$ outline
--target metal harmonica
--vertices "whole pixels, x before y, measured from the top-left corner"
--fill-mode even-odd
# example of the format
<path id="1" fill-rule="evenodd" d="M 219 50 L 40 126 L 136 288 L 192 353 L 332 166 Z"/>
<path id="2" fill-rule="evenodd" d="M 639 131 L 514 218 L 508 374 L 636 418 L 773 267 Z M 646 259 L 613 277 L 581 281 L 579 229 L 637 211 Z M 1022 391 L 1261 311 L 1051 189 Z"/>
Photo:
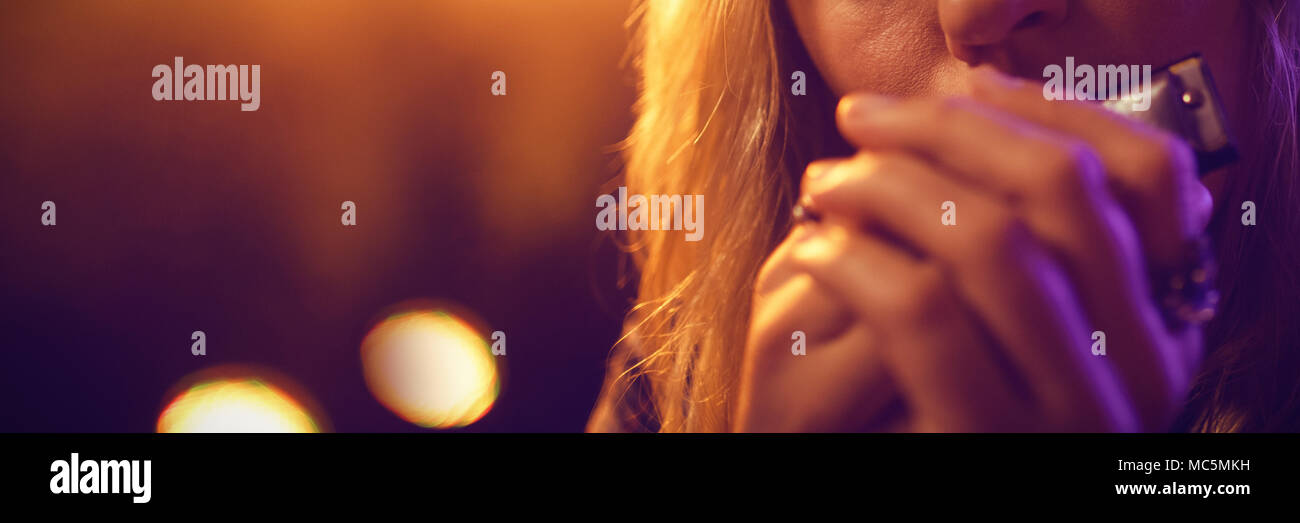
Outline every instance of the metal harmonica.
<path id="1" fill-rule="evenodd" d="M 1103 105 L 1113 111 L 1144 122 L 1177 135 L 1187 142 L 1195 154 L 1201 176 L 1237 161 L 1239 156 L 1220 98 L 1206 63 L 1198 53 L 1152 73 L 1149 91 L 1151 104 L 1147 110 L 1136 110 L 1133 95 L 1105 101 Z"/>

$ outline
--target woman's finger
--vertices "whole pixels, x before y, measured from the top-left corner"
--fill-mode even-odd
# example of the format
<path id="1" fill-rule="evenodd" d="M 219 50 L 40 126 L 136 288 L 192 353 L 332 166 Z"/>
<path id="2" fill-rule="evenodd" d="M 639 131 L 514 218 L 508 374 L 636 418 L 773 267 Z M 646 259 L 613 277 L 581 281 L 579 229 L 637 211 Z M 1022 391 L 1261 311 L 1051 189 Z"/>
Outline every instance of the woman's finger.
<path id="1" fill-rule="evenodd" d="M 1094 358 L 1088 350 L 1089 332 L 1083 327 L 1084 313 L 1074 306 L 1077 300 L 1058 265 L 1034 242 L 1014 212 L 1003 203 L 936 171 L 933 167 L 906 154 L 861 153 L 851 161 L 842 162 L 820 176 L 805 181 L 805 195 L 809 204 L 828 217 L 845 217 L 887 234 L 948 269 L 959 292 L 1000 345 L 1038 401 L 1048 412 L 1070 412 L 1081 418 L 1104 418 L 1103 409 L 1083 392 L 1116 385 L 1107 364 Z M 941 223 L 941 204 L 946 201 L 962 202 L 955 226 Z"/>
<path id="2" fill-rule="evenodd" d="M 794 263 L 791 254 L 795 245 L 809 234 L 808 226 L 796 226 L 768 258 L 761 269 L 756 284 L 749 335 L 751 348 L 742 365 L 741 401 L 762 403 L 769 415 L 760 420 L 741 415 L 737 426 L 744 431 L 762 431 L 801 426 L 807 430 L 842 430 L 844 418 L 862 420 L 861 430 L 873 428 L 869 421 L 879 419 L 900 400 L 897 388 L 885 370 L 884 362 L 878 351 L 878 336 L 832 293 L 820 285 Z M 747 405 L 740 405 L 738 412 L 747 412 Z M 814 402 L 805 401 L 807 397 L 817 398 Z"/>
<path id="3" fill-rule="evenodd" d="M 1188 240 L 1202 233 L 1212 217 L 1213 203 L 1209 190 L 1199 180 L 1193 154 L 1185 142 L 1165 132 L 1111 112 L 1099 104 L 1080 101 L 1053 101 L 1043 97 L 1041 85 L 1005 75 L 991 68 L 980 68 L 974 76 L 973 95 L 976 100 L 1032 123 L 1080 138 L 1096 150 L 1107 175 L 1107 185 L 1130 217 L 1142 245 L 1145 262 L 1150 266 L 1169 268 L 1181 265 Z M 1183 357 L 1183 369 L 1194 369 L 1200 358 L 1200 342 L 1176 344 L 1188 350 L 1176 354 Z M 1196 339 L 1200 332 L 1181 333 L 1183 338 Z"/>
<path id="4" fill-rule="evenodd" d="M 1025 405 L 1013 385 L 1017 381 L 1000 365 L 987 337 L 966 313 L 937 266 L 912 259 L 905 252 L 877 238 L 829 223 L 798 245 L 793 253 L 794 259 L 819 283 L 832 291 L 866 319 L 884 337 L 880 345 L 889 369 L 917 418 L 928 424 L 916 427 L 919 431 L 1014 430 L 1011 420 L 1021 418 Z"/>
<path id="5" fill-rule="evenodd" d="M 1104 167 L 1093 148 L 1082 140 L 1041 127 L 967 99 L 890 100 L 871 95 L 848 96 L 839 110 L 841 130 L 852 143 L 869 150 L 904 150 L 923 156 L 942 167 L 941 171 L 1000 195 L 1015 207 L 1027 226 L 1064 264 L 1082 300 L 1093 330 L 1106 334 L 1108 342 L 1107 357 L 1119 370 L 1149 428 L 1162 428 L 1171 405 L 1180 400 L 1190 378 L 1185 371 L 1189 356 L 1182 346 L 1171 343 L 1150 294 L 1140 247 L 1132 223 L 1107 188 Z"/>
<path id="6" fill-rule="evenodd" d="M 1038 125 L 1081 138 L 1097 151 L 1109 177 L 1109 184 L 1133 219 L 1149 258 L 1155 263 L 1176 262 L 1185 239 L 1201 233 L 1208 223 L 1212 212 L 1212 199 L 1208 190 L 1198 179 L 1194 157 L 1186 144 L 1171 135 L 1108 111 L 1099 104 L 1076 101 L 1049 101 L 1043 95 L 1040 85 L 1006 76 L 992 69 L 980 69 L 975 76 L 973 86 L 974 99 Z"/>

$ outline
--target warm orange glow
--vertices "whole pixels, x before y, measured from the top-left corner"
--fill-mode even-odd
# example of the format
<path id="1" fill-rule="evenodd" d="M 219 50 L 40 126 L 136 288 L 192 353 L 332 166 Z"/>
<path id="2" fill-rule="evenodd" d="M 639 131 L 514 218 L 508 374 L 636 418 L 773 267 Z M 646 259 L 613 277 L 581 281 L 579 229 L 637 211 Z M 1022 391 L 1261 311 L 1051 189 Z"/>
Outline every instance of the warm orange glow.
<path id="1" fill-rule="evenodd" d="M 366 382 L 378 400 L 401 417 L 420 426 L 434 428 L 462 427 L 475 422 L 490 410 L 498 394 L 499 382 L 495 361 L 485 340 L 465 321 L 445 311 L 424 309 L 401 312 L 381 321 L 362 342 L 362 360 Z"/>
<path id="2" fill-rule="evenodd" d="M 197 384 L 177 396 L 165 409 L 158 420 L 157 429 L 158 433 L 205 433 L 216 432 L 259 433 L 263 432 L 286 433 L 309 433 L 320 432 L 319 428 L 303 407 L 285 392 L 257 378 L 214 379 Z"/>

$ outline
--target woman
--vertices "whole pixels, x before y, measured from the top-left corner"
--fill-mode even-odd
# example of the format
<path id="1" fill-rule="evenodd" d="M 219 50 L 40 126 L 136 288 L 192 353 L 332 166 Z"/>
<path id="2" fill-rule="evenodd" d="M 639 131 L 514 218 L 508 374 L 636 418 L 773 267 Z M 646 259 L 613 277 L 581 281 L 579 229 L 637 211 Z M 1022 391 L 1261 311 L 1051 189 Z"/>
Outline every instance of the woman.
<path id="1" fill-rule="evenodd" d="M 626 151 L 628 191 L 640 194 L 700 194 L 708 198 L 703 242 L 660 231 L 634 231 L 630 248 L 639 271 L 638 297 L 588 428 L 594 431 L 1294 431 L 1300 428 L 1300 278 L 1296 136 L 1300 9 L 1284 0 L 773 0 L 647 0 L 638 8 L 641 99 Z M 1188 146 L 1162 131 L 1109 114 L 1092 102 L 1046 101 L 1041 84 L 1045 67 L 1066 63 L 1162 66 L 1199 51 L 1213 71 L 1243 160 L 1200 179 Z M 1169 290 L 1166 275 L 1186 269 L 1199 237 L 1212 239 L 1220 298 L 1214 319 L 1176 317 L 1152 296 Z M 796 221 L 790 215 L 797 202 L 821 219 Z M 1253 205 L 1255 225 L 1241 214 Z"/>

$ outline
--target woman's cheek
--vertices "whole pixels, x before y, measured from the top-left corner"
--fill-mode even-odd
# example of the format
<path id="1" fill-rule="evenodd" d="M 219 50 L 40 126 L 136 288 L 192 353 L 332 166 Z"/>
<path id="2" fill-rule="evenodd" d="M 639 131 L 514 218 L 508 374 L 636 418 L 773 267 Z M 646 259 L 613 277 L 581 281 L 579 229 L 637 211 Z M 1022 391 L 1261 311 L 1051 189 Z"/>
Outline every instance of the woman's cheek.
<path id="1" fill-rule="evenodd" d="M 796 27 L 810 56 L 833 92 L 841 96 L 853 91 L 864 90 L 899 96 L 932 94 L 937 71 L 950 60 L 943 37 L 933 26 L 933 8 L 927 4 L 924 8 L 909 4 L 905 9 L 882 2 L 851 0 L 791 0 L 790 5 Z"/>

